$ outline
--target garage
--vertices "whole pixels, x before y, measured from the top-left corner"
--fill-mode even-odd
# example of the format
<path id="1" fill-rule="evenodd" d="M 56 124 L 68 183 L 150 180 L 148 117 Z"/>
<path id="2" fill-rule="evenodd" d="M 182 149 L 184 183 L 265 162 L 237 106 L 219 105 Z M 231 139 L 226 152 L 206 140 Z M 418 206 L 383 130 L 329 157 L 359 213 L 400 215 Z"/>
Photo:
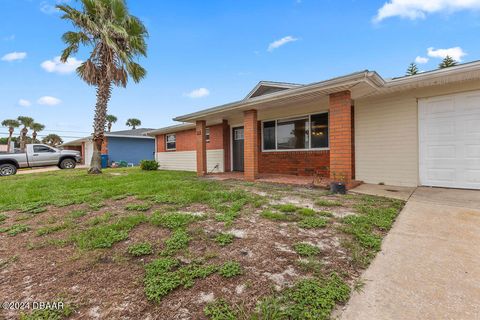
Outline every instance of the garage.
<path id="1" fill-rule="evenodd" d="M 465 93 L 428 98 L 419 100 L 419 166 L 420 184 L 426 186 L 472 189 L 480 189 L 480 90 Z"/>

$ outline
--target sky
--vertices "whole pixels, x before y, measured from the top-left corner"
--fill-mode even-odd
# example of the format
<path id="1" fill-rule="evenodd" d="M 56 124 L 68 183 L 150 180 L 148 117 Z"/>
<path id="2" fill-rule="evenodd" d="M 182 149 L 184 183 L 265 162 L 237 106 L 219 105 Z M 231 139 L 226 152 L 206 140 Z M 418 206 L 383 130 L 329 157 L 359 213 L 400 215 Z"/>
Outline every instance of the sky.
<path id="1" fill-rule="evenodd" d="M 480 0 L 381 0 L 377 1 L 305 0 L 214 0 L 202 1 L 127 0 L 130 12 L 141 19 L 148 29 L 148 56 L 138 61 L 147 69 L 148 75 L 139 85 L 131 82 L 126 89 L 120 88 L 114 89 L 108 112 L 119 118 L 112 131 L 126 129 L 125 120 L 133 117 L 142 120 L 142 127 L 157 128 L 173 124 L 173 117 L 241 99 L 261 80 L 288 82 L 307 84 L 367 69 L 376 71 L 384 78 L 402 76 L 410 63 L 415 61 L 421 71 L 435 69 L 442 58 L 449 54 L 461 63 L 480 59 Z M 0 120 L 28 115 L 47 127 L 39 136 L 57 132 L 67 141 L 88 135 L 92 130 L 95 101 L 95 89 L 81 81 L 75 73 L 75 68 L 88 57 L 89 49 L 83 49 L 66 64 L 60 63 L 58 57 L 65 46 L 61 40 L 61 34 L 74 28 L 66 21 L 62 20 L 54 5 L 61 2 L 78 7 L 76 0 L 0 0 Z M 4 137 L 8 129 L 0 127 L 0 137 Z"/>

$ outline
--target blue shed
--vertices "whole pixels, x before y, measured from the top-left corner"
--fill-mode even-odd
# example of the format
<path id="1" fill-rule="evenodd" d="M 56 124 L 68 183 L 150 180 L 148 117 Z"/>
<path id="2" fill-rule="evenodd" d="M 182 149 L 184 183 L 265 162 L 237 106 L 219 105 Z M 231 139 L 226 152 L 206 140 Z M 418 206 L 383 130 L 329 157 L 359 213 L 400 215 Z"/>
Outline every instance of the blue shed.
<path id="1" fill-rule="evenodd" d="M 138 166 L 141 160 L 151 160 L 155 159 L 155 138 L 146 135 L 146 132 L 153 130 L 151 129 L 136 129 L 134 130 L 129 130 L 112 132 L 106 133 L 107 141 L 107 146 L 109 161 L 108 163 L 124 161 L 128 163 L 132 163 Z"/>

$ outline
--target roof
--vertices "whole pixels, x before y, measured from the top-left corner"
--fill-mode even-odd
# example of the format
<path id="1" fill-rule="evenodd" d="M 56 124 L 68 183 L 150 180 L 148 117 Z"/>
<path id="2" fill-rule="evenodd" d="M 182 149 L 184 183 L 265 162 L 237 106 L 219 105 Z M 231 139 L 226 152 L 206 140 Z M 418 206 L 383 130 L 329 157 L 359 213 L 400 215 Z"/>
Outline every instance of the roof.
<path id="1" fill-rule="evenodd" d="M 151 136 L 155 136 L 161 134 L 177 132 L 185 130 L 187 130 L 195 128 L 195 124 L 191 123 L 182 123 L 180 124 L 174 125 L 161 128 L 153 130 L 153 128 L 151 131 L 147 132 L 147 135 Z"/>
<path id="2" fill-rule="evenodd" d="M 356 99 L 364 97 L 402 91 L 417 88 L 469 80 L 480 80 L 480 60 L 468 63 L 462 64 L 452 67 L 420 73 L 416 75 L 390 79 L 384 79 L 377 72 L 366 70 L 326 80 L 305 85 L 298 85 L 292 84 L 291 88 L 263 95 L 248 98 L 234 102 L 202 110 L 174 118 L 175 121 L 192 122 L 215 116 L 218 118 L 226 115 L 226 113 L 237 111 L 243 111 L 263 105 L 275 106 L 273 105 L 278 102 L 295 101 L 304 98 L 308 98 L 312 99 L 316 97 L 323 96 L 336 92 L 348 90 L 352 91 L 352 98 Z M 262 85 L 261 81 L 256 88 Z"/>
<path id="3" fill-rule="evenodd" d="M 284 82 L 264 81 L 260 81 L 250 92 L 244 99 L 248 99 L 259 96 L 272 93 L 289 89 L 301 86 L 303 85 L 297 84 Z"/>
<path id="4" fill-rule="evenodd" d="M 105 136 L 108 137 L 128 138 L 143 139 L 153 139 L 153 137 L 147 135 L 147 133 L 155 129 L 149 128 L 141 128 L 137 129 L 128 130 L 109 132 L 105 132 Z M 60 146 L 76 146 L 80 145 L 84 142 L 91 140 L 91 136 L 87 136 L 87 137 L 82 138 L 64 143 Z"/>

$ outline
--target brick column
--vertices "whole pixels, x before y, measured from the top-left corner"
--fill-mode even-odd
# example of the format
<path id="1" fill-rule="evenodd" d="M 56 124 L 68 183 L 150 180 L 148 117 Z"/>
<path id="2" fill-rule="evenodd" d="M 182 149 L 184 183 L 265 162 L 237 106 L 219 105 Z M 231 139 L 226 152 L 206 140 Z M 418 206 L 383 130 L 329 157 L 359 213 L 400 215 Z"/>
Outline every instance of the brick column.
<path id="1" fill-rule="evenodd" d="M 224 171 L 226 172 L 230 172 L 231 170 L 231 159 L 230 138 L 230 127 L 228 123 L 228 120 L 223 120 L 222 122 L 222 126 L 223 130 L 222 131 L 224 158 Z"/>
<path id="2" fill-rule="evenodd" d="M 196 122 L 196 152 L 197 172 L 197 176 L 205 176 L 207 172 L 207 162 L 206 139 L 206 121 L 202 120 Z"/>
<path id="3" fill-rule="evenodd" d="M 351 96 L 349 91 L 335 93 L 330 95 L 329 100 L 329 120 L 330 142 L 330 179 L 341 180 L 350 186 L 353 177 L 354 168 L 353 137 L 353 110 Z"/>
<path id="4" fill-rule="evenodd" d="M 245 180 L 249 181 L 253 181 L 257 178 L 258 174 L 258 135 L 257 114 L 257 110 L 249 110 L 244 112 L 244 176 Z"/>

